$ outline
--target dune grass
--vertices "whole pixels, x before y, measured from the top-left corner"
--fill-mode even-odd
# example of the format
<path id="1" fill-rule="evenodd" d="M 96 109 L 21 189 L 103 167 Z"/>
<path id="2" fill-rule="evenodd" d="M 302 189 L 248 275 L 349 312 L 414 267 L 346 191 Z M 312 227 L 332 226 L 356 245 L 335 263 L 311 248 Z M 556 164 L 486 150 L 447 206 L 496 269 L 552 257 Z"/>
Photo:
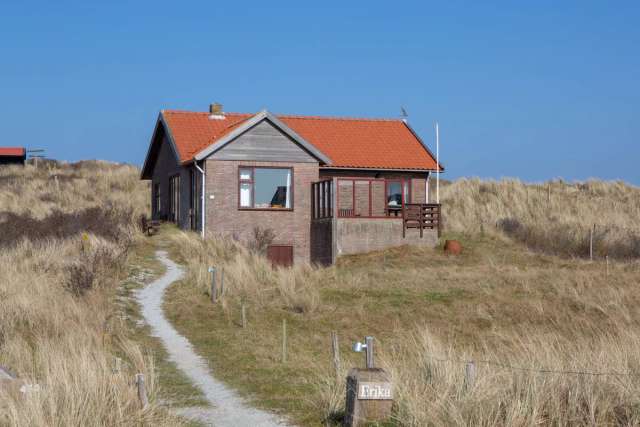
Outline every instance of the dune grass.
<path id="1" fill-rule="evenodd" d="M 148 350 L 133 341 L 123 312 L 117 304 L 117 289 L 128 273 L 127 261 L 131 250 L 141 237 L 136 225 L 138 216 L 147 210 L 146 185 L 138 180 L 138 171 L 135 167 L 96 162 L 70 165 L 50 163 L 39 169 L 32 167 L 2 167 L 0 174 L 0 364 L 8 367 L 20 378 L 41 388 L 25 396 L 0 390 L 0 424 L 22 426 L 179 425 L 183 423 L 158 405 L 158 381 L 154 359 Z M 151 405 L 145 410 L 141 408 L 134 383 L 135 373 L 144 373 Z"/>
<path id="2" fill-rule="evenodd" d="M 139 215 L 148 211 L 148 190 L 134 167 L 87 161 L 73 165 L 48 164 L 44 169 L 8 167 L 0 170 L 0 362 L 21 377 L 43 388 L 28 398 L 5 394 L 0 397 L 0 425 L 182 425 L 165 407 L 203 403 L 191 384 L 164 360 L 162 349 L 144 327 L 137 327 L 138 312 L 128 298 L 132 290 L 161 272 L 151 256 L 159 244 L 187 268 L 187 278 L 171 287 L 164 306 L 175 325 L 209 361 L 218 376 L 260 406 L 288 416 L 301 425 L 339 424 L 344 408 L 344 381 L 348 367 L 363 365 L 363 356 L 349 351 L 350 344 L 370 333 L 376 337 L 376 360 L 393 375 L 396 396 L 392 424 L 412 426 L 435 425 L 640 425 L 640 391 L 636 381 L 640 373 L 639 243 L 636 220 L 640 215 L 640 190 L 627 184 L 598 182 L 528 185 L 515 180 L 492 181 L 460 180 L 442 186 L 446 238 L 458 238 L 466 249 L 460 257 L 446 257 L 442 251 L 407 247 L 343 258 L 330 268 L 298 267 L 274 270 L 263 257 L 229 240 L 202 241 L 197 235 L 166 227 L 154 238 L 141 237 L 135 226 Z M 224 269 L 226 293 L 215 307 L 209 300 L 210 264 Z M 141 411 L 132 381 L 138 371 L 146 374 L 152 405 Z M 330 332 L 339 332 L 342 368 L 337 374 L 331 362 Z M 281 320 L 287 319 L 289 339 L 287 363 L 281 361 Z M 464 384 L 465 363 L 474 360 L 478 376 L 473 384 Z M 595 262 L 587 261 L 589 231 L 595 223 Z M 241 328 L 240 307 L 247 307 L 248 328 Z M 145 278 L 135 277 L 143 270 L 150 274 Z M 124 360 L 116 370 L 115 356 Z M 604 256 L 611 260 L 607 271 Z"/>
<path id="3" fill-rule="evenodd" d="M 471 233 L 496 232 L 507 235 L 537 251 L 569 257 L 580 257 L 585 258 L 589 256 L 590 232 L 594 228 L 594 256 L 601 258 L 606 256 L 619 259 L 640 259 L 640 188 L 619 181 L 609 182 L 594 180 L 572 183 L 556 180 L 539 184 L 527 184 L 515 179 L 504 179 L 500 181 L 472 179 L 460 179 L 443 185 L 441 191 L 445 225 L 446 230 Z"/>
<path id="4" fill-rule="evenodd" d="M 406 247 L 363 255 L 341 258 L 337 266 L 321 269 L 300 266 L 275 270 L 262 258 L 229 241 L 202 241 L 193 234 L 174 231 L 163 237 L 172 241 L 173 255 L 188 265 L 189 277 L 171 287 L 164 307 L 179 331 L 189 338 L 222 378 L 253 399 L 257 405 L 289 415 L 301 425 L 339 424 L 344 406 L 344 378 L 348 367 L 363 366 L 362 356 L 349 351 L 350 344 L 368 334 L 376 336 L 378 361 L 393 374 L 397 398 L 393 423 L 400 425 L 523 425 L 540 424 L 585 425 L 633 425 L 640 422 L 637 377 L 640 373 L 639 293 L 636 288 L 640 279 L 637 262 L 611 262 L 607 273 L 605 263 L 536 254 L 500 235 L 453 233 L 443 237 L 460 239 L 466 249 L 461 257 L 448 257 L 438 248 L 434 250 Z M 209 264 L 224 268 L 226 293 L 215 307 L 209 300 Z M 344 369 L 336 376 L 331 364 L 330 331 L 339 332 Z M 287 319 L 290 334 L 288 363 L 281 363 L 281 319 Z M 477 382 L 470 388 L 464 385 L 465 362 L 477 360 Z M 623 375 L 542 374 L 540 370 L 619 373 Z M 247 307 L 249 328 L 241 329 L 241 304 Z"/>

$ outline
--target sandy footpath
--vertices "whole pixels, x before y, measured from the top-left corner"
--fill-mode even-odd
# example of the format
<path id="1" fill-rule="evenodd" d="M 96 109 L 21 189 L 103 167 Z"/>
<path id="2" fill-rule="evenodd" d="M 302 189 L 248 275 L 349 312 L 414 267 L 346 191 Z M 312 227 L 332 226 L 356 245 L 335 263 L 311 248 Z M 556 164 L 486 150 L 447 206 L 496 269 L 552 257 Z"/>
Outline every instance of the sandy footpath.
<path id="1" fill-rule="evenodd" d="M 164 275 L 144 288 L 138 291 L 136 296 L 141 306 L 141 312 L 146 322 L 151 326 L 153 335 L 161 340 L 169 355 L 169 359 L 201 390 L 212 407 L 208 408 L 187 408 L 177 412 L 212 426 L 282 426 L 287 424 L 277 416 L 250 406 L 232 390 L 216 379 L 204 359 L 195 353 L 191 344 L 188 340 L 177 332 L 165 317 L 162 308 L 162 304 L 165 291 L 173 282 L 181 279 L 183 275 L 181 267 L 169 259 L 166 252 L 158 251 L 155 256 L 167 267 Z"/>

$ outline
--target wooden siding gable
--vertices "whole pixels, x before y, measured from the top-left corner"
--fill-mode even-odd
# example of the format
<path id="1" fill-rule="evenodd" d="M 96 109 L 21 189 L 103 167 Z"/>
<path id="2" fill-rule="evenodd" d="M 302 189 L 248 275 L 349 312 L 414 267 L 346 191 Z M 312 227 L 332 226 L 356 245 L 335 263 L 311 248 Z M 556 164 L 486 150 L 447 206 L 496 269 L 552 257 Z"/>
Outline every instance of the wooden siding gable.
<path id="1" fill-rule="evenodd" d="M 272 128 L 279 134 L 277 135 L 267 128 L 262 125 L 258 133 L 262 132 L 262 139 L 284 141 L 288 141 L 309 156 L 313 157 L 315 162 L 320 162 L 324 164 L 332 164 L 331 159 L 299 135 L 275 116 L 264 110 L 247 120 L 240 126 L 221 138 L 210 146 L 195 155 L 194 160 L 198 161 L 213 155 L 229 144 L 234 143 L 242 136 L 257 126 L 265 122 L 269 123 Z M 253 144 L 246 142 L 245 151 L 251 151 L 257 148 L 261 148 L 268 144 L 259 145 L 255 145 L 256 141 L 254 138 Z M 275 159 L 265 151 L 266 152 L 260 153 L 269 157 L 265 158 L 270 161 L 289 161 L 291 160 L 279 158 Z M 234 157 L 233 160 L 263 160 L 258 158 Z M 283 149 L 284 145 L 273 147 L 275 149 Z M 309 162 L 312 160 L 300 160 L 304 162 Z M 301 156 L 298 152 L 297 156 Z"/>
<path id="2" fill-rule="evenodd" d="M 218 160 L 236 160 L 280 162 L 318 162 L 317 159 L 277 128 L 269 121 L 265 119 L 254 126 L 211 155 L 210 158 Z"/>
<path id="3" fill-rule="evenodd" d="M 169 127 L 161 111 L 158 116 L 145 158 L 141 171 L 141 179 L 148 180 L 154 175 L 154 171 L 156 167 L 156 163 L 160 152 L 165 145 L 169 145 L 177 164 L 180 164 L 180 160 L 173 136 Z"/>

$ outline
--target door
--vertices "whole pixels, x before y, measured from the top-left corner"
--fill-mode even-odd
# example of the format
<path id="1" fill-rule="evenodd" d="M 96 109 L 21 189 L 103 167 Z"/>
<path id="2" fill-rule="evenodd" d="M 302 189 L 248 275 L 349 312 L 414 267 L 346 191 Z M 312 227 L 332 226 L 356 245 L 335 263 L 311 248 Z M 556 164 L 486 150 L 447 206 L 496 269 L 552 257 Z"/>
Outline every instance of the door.
<path id="1" fill-rule="evenodd" d="M 271 262 L 273 266 L 289 267 L 293 265 L 293 246 L 281 245 L 269 245 L 267 248 L 267 257 Z"/>

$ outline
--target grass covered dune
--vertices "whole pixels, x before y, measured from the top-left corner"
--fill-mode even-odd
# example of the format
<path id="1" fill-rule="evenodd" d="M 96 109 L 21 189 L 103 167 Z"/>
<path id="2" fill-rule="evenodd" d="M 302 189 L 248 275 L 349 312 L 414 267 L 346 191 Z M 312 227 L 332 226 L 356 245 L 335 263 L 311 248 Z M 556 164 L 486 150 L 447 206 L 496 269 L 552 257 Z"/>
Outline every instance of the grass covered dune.
<path id="1" fill-rule="evenodd" d="M 166 231 L 175 257 L 188 266 L 188 278 L 170 288 L 165 308 L 179 331 L 190 339 L 222 378 L 255 400 L 257 405 L 288 414 L 303 425 L 338 424 L 343 414 L 346 370 L 363 364 L 362 355 L 350 352 L 350 344 L 369 334 L 376 336 L 377 361 L 392 373 L 396 388 L 395 424 L 402 425 L 519 425 L 540 424 L 583 425 L 637 425 L 640 421 L 638 377 L 640 373 L 640 294 L 637 290 L 640 274 L 637 261 L 611 262 L 607 273 L 606 264 L 535 253 L 501 235 L 447 234 L 462 241 L 466 249 L 462 257 L 446 257 L 442 251 L 405 247 L 379 253 L 342 258 L 334 268 L 318 269 L 302 266 L 287 270 L 272 270 L 266 260 L 229 241 L 204 242 L 191 233 Z M 209 301 L 209 264 L 224 268 L 226 293 L 215 307 Z M 337 331 L 341 340 L 342 372 L 334 375 L 330 343 L 331 331 Z M 289 331 L 289 356 L 286 364 L 281 362 L 281 321 L 286 318 Z M 465 362 L 476 361 L 477 379 L 469 388 L 464 382 Z M 241 304 L 247 308 L 248 328 L 241 328 Z"/>
<path id="2" fill-rule="evenodd" d="M 117 303 L 117 287 L 128 275 L 127 261 L 133 248 L 143 241 L 136 224 L 140 214 L 147 211 L 147 185 L 139 181 L 139 171 L 134 167 L 103 162 L 84 162 L 70 165 L 51 162 L 38 169 L 31 167 L 0 167 L 0 365 L 8 367 L 21 379 L 41 387 L 26 397 L 0 390 L 0 425 L 31 426 L 175 425 L 181 423 L 156 404 L 158 385 L 154 360 L 149 352 L 132 339 Z M 134 383 L 136 372 L 145 374 L 151 405 L 142 411 Z M 123 363 L 116 363 L 117 356 Z"/>
<path id="3" fill-rule="evenodd" d="M 465 249 L 460 257 L 447 257 L 441 251 L 407 247 L 339 259 L 338 265 L 327 268 L 300 266 L 290 269 L 273 269 L 257 249 L 250 250 L 230 240 L 201 240 L 196 233 L 179 231 L 167 224 L 154 238 L 143 237 L 137 227 L 138 217 L 149 210 L 149 190 L 134 167 L 97 161 L 67 165 L 51 163 L 39 168 L 4 167 L 0 169 L 0 365 L 9 367 L 24 380 L 41 385 L 41 391 L 27 398 L 5 393 L 0 396 L 0 425 L 179 425 L 185 423 L 166 410 L 167 405 L 188 406 L 203 404 L 200 396 L 170 362 L 147 328 L 137 326 L 137 307 L 126 297 L 141 284 L 131 276 L 161 273 L 152 256 L 158 246 L 170 251 L 173 258 L 186 266 L 187 277 L 169 289 L 164 308 L 177 330 L 191 340 L 199 354 L 206 357 L 218 376 L 260 406 L 285 415 L 300 425 L 336 425 L 344 412 L 344 380 L 349 367 L 363 365 L 362 355 L 351 353 L 350 344 L 368 334 L 375 335 L 377 363 L 392 372 L 396 396 L 392 424 L 406 426 L 441 425 L 640 425 L 640 321 L 638 220 L 640 212 L 640 190 L 620 182 L 552 183 L 530 185 L 514 180 L 491 181 L 461 179 L 441 187 L 445 218 L 444 238 L 460 239 Z M 226 291 L 218 305 L 211 305 L 209 265 L 224 269 Z M 141 410 L 132 380 L 137 372 L 145 373 L 151 404 L 147 410 Z M 337 375 L 331 359 L 330 332 L 339 334 L 342 365 Z M 287 319 L 289 338 L 287 363 L 281 363 L 281 320 Z M 464 382 L 465 363 L 473 359 L 478 374 L 472 386 Z M 595 262 L 588 261 L 589 234 L 594 225 Z M 241 328 L 241 306 L 247 311 L 248 328 Z"/>
<path id="4" fill-rule="evenodd" d="M 619 181 L 609 182 L 590 180 L 585 182 L 569 183 L 559 180 L 538 184 L 526 184 L 516 179 L 505 179 L 500 181 L 471 179 L 460 179 L 453 182 L 445 182 L 441 189 L 442 202 L 447 230 L 471 233 L 479 233 L 496 229 L 535 250 L 547 253 L 571 257 L 588 257 L 592 229 L 595 256 L 622 259 L 640 259 L 640 188 Z"/>

